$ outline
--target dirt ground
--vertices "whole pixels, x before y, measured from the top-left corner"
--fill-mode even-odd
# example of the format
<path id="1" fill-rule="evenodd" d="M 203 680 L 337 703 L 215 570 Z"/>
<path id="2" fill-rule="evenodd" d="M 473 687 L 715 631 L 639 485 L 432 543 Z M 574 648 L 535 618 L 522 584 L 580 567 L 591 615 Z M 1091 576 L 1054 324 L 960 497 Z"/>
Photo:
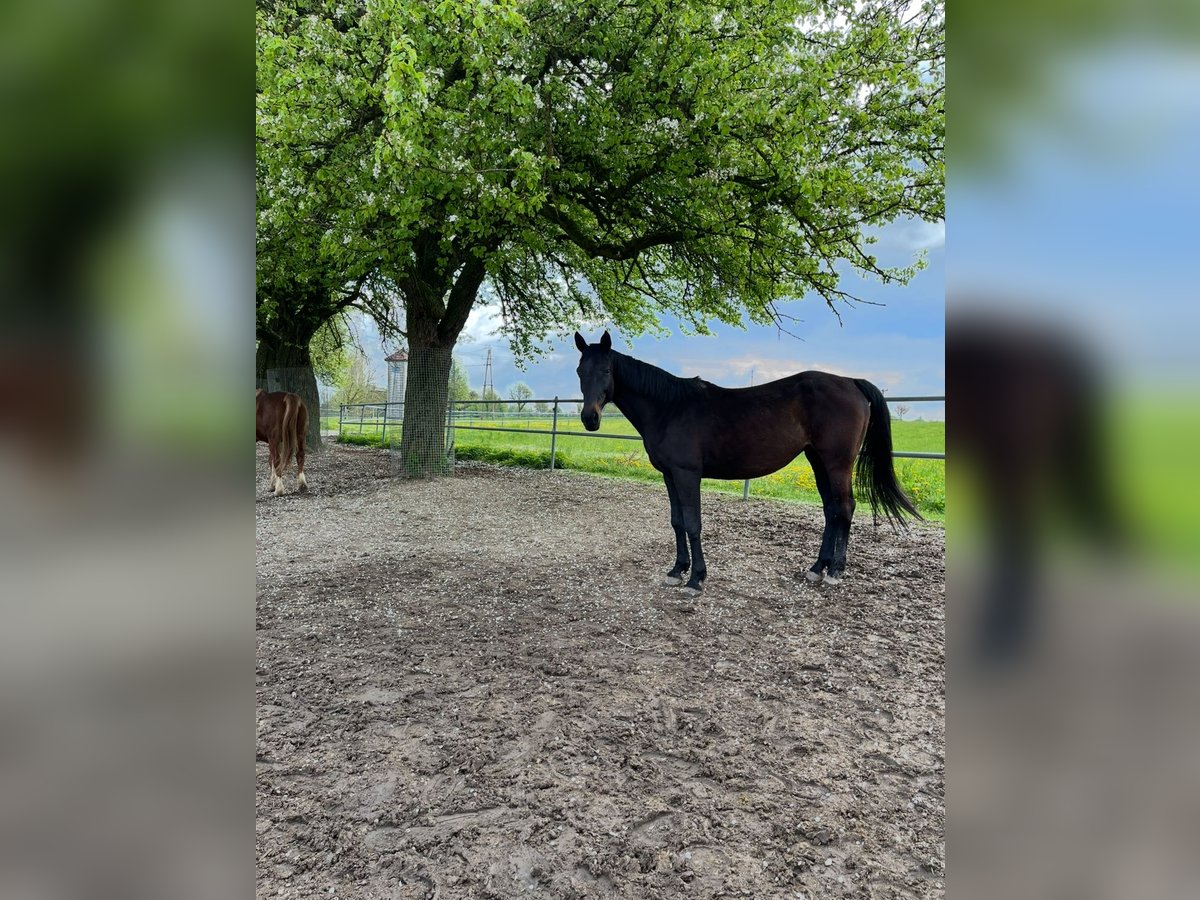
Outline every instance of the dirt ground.
<path id="1" fill-rule="evenodd" d="M 815 559 L 823 520 L 817 507 L 707 493 L 702 500 L 709 581 L 696 601 L 660 583 L 675 554 L 664 487 L 578 474 L 461 465 L 453 477 L 423 483 L 391 480 L 385 452 L 337 447 L 308 459 L 309 494 L 269 495 L 264 446 L 257 461 L 257 893 L 259 897 L 468 898 L 941 897 L 944 893 L 944 533 L 940 526 L 874 534 L 868 510 L 858 510 L 845 580 L 838 587 L 814 586 L 797 576 Z"/>

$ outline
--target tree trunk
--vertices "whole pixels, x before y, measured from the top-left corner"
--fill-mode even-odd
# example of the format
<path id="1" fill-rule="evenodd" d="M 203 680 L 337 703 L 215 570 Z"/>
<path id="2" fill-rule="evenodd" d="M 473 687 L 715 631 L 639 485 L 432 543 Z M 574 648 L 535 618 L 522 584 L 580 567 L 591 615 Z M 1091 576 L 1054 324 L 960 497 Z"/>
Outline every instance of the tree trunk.
<path id="1" fill-rule="evenodd" d="M 404 415 L 397 473 L 409 477 L 426 477 L 451 471 L 446 446 L 446 422 L 453 349 L 464 326 L 486 274 L 486 265 L 483 255 L 472 253 L 467 256 L 452 283 L 447 284 L 436 270 L 414 273 L 401 287 L 405 300 L 407 337 L 409 343 Z"/>
<path id="2" fill-rule="evenodd" d="M 299 395 L 307 408 L 308 415 L 306 452 L 319 452 L 322 448 L 320 430 L 320 404 L 318 388 L 307 341 L 285 341 L 269 337 L 261 337 L 256 355 L 256 386 L 271 391 L 288 391 Z"/>
<path id="3" fill-rule="evenodd" d="M 449 377 L 454 346 L 421 345 L 414 342 L 411 328 L 402 435 L 397 463 L 397 474 L 406 477 L 424 478 L 446 473 L 449 469 L 445 441 Z"/>

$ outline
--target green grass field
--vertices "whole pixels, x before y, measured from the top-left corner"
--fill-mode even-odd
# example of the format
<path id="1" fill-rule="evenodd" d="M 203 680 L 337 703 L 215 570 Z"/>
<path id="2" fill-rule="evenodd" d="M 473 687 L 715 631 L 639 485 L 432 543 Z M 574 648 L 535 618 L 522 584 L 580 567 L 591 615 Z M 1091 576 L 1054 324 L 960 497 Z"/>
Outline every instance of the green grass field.
<path id="1" fill-rule="evenodd" d="M 556 449 L 556 467 L 649 481 L 661 481 L 661 476 L 651 465 L 640 441 L 577 436 L 563 431 L 584 433 L 576 415 L 560 413 Z M 539 468 L 549 467 L 551 435 L 481 431 L 455 427 L 456 458 Z M 897 459 L 896 470 L 900 482 L 926 518 L 945 521 L 945 460 Z M 752 496 L 820 503 L 811 467 L 803 456 L 782 471 L 751 481 Z M 927 452 L 945 452 L 945 423 L 937 421 L 893 421 L 893 443 L 896 450 Z M 498 419 L 456 419 L 456 425 L 511 428 L 522 430 L 550 430 L 551 417 L 536 415 Z M 381 444 L 382 424 L 365 422 L 360 432 L 358 420 L 344 422 L 341 442 L 377 446 Z M 637 435 L 631 425 L 622 418 L 606 414 L 599 434 Z M 739 481 L 704 480 L 705 489 L 742 493 L 743 484 Z M 386 433 L 389 444 L 400 439 L 399 426 L 389 423 Z M 322 426 L 335 431 L 338 420 L 322 420 Z"/>

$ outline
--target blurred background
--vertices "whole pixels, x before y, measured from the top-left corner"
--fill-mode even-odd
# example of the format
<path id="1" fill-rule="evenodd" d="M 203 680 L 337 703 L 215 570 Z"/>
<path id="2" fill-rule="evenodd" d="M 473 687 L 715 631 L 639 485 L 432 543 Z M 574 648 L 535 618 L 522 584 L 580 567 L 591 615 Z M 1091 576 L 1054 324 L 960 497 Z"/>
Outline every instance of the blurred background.
<path id="1" fill-rule="evenodd" d="M 6 897 L 173 897 L 246 895 L 252 885 L 254 556 L 245 453 L 253 351 L 253 159 L 252 154 L 253 8 L 225 0 L 9 0 L 0 6 L 0 467 L 0 895 Z"/>
<path id="2" fill-rule="evenodd" d="M 949 17 L 949 96 L 947 329 L 949 484 L 948 887 L 952 897 L 1185 897 L 1200 893 L 1200 743 L 1200 608 L 1197 597 L 1200 479 L 1195 466 L 1200 429 L 1195 210 L 1200 199 L 1200 6 L 1193 3 L 1055 2 L 953 3 Z"/>
<path id="3" fill-rule="evenodd" d="M 228 896 L 248 890 L 252 876 L 253 556 L 244 421 L 253 366 L 252 9 L 224 1 L 12 0 L 0 6 L 0 175 L 0 615 L 0 896 Z M 1193 897 L 1200 886 L 1200 640 L 1197 445 L 1200 437 L 1195 216 L 1200 198 L 1200 6 L 1194 3 L 1045 0 L 995 4 L 964 0 L 950 7 L 950 139 L 947 298 L 950 405 L 949 889 L 957 897 Z"/>

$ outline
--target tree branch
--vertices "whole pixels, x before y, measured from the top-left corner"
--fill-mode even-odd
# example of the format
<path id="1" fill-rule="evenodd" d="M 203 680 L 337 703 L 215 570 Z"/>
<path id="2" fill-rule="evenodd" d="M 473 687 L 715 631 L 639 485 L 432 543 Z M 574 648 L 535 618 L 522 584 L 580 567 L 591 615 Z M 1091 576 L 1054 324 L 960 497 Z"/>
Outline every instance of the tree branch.
<path id="1" fill-rule="evenodd" d="M 593 257 L 615 260 L 627 260 L 635 258 L 642 252 L 653 247 L 680 242 L 688 236 L 683 229 L 674 228 L 651 231 L 622 243 L 615 243 L 599 241 L 589 238 L 582 228 L 569 217 L 553 206 L 545 206 L 540 213 L 545 219 L 558 227 L 570 241 Z"/>
<path id="2" fill-rule="evenodd" d="M 456 341 L 464 326 L 478 295 L 478 291 L 486 275 L 486 263 L 483 257 L 471 253 L 449 293 L 445 313 L 438 325 L 438 336 L 443 343 L 452 344 Z"/>

